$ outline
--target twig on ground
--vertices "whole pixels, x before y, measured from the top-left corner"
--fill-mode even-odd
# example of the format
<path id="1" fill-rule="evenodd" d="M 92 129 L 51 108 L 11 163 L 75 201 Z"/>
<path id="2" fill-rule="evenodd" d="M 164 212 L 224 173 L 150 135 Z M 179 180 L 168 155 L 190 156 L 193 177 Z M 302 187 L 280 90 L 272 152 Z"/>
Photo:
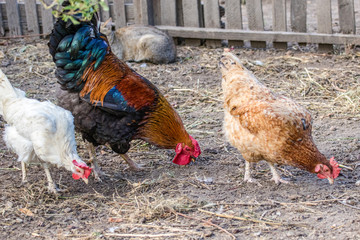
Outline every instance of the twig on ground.
<path id="1" fill-rule="evenodd" d="M 341 164 L 337 164 L 339 165 L 339 167 L 348 169 L 353 171 L 354 169 L 345 165 Z"/>
<path id="2" fill-rule="evenodd" d="M 313 206 L 319 205 L 317 204 L 321 203 L 326 202 L 331 202 L 345 200 L 343 199 L 326 199 L 324 200 L 307 201 L 305 202 L 281 202 L 273 200 L 269 200 L 271 201 L 278 204 L 283 205 L 288 205 L 303 204 Z"/>
<path id="3" fill-rule="evenodd" d="M 142 238 L 154 238 L 169 237 L 180 236 L 185 234 L 183 233 L 173 233 L 155 234 L 137 234 L 119 233 L 120 234 L 114 233 L 104 233 L 106 234 L 101 234 L 108 237 L 125 237 Z"/>
<path id="4" fill-rule="evenodd" d="M 219 230 L 224 232 L 230 236 L 234 239 L 236 239 L 236 237 L 225 229 L 219 226 L 208 221 L 192 217 L 189 216 L 181 213 L 175 212 L 173 212 L 177 215 L 190 219 L 200 221 L 211 226 L 218 228 Z"/>
<path id="5" fill-rule="evenodd" d="M 343 201 L 347 200 L 345 199 L 336 199 L 333 195 L 329 195 L 334 198 L 334 201 L 336 201 L 341 204 L 348 207 L 358 210 L 360 210 L 360 207 L 356 207 L 351 205 L 344 202 Z"/>
<path id="6" fill-rule="evenodd" d="M 198 209 L 198 211 L 206 213 L 212 215 L 225 218 L 238 220 L 252 222 L 257 223 L 261 223 L 276 226 L 281 226 L 288 225 L 293 226 L 306 227 L 306 225 L 301 223 L 300 224 L 296 223 L 287 223 L 273 222 L 260 220 L 248 218 L 249 217 L 239 217 L 231 215 L 225 214 L 220 214 L 216 213 L 201 209 Z"/>

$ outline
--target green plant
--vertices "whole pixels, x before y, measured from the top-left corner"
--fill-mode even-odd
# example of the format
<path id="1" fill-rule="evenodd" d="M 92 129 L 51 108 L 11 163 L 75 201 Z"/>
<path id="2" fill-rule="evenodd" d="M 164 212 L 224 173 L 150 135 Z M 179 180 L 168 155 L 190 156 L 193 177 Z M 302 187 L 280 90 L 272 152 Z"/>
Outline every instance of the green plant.
<path id="1" fill-rule="evenodd" d="M 43 6 L 47 9 L 53 9 L 52 12 L 53 15 L 58 18 L 62 18 L 64 21 L 71 20 L 75 24 L 79 24 L 79 21 L 91 21 L 93 14 L 99 10 L 100 6 L 106 11 L 109 10 L 108 6 L 104 0 L 68 0 L 69 5 L 62 7 L 62 4 L 67 0 L 53 0 L 51 4 L 48 5 L 44 0 L 40 0 Z M 81 18 L 75 17 L 73 16 L 77 14 L 81 14 Z"/>

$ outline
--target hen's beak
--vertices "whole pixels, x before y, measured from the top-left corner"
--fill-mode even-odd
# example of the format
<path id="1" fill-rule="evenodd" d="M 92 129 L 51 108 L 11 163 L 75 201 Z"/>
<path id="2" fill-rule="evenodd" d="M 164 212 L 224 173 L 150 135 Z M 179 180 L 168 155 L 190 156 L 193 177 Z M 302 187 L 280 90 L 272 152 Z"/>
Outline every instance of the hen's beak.
<path id="1" fill-rule="evenodd" d="M 191 157 L 191 161 L 194 162 L 195 162 L 196 158 L 195 157 Z"/>
<path id="2" fill-rule="evenodd" d="M 86 178 L 81 178 L 87 185 L 88 183 L 88 179 Z"/>
<path id="3" fill-rule="evenodd" d="M 330 184 L 332 185 L 334 183 L 334 179 L 330 177 L 327 178 Z"/>

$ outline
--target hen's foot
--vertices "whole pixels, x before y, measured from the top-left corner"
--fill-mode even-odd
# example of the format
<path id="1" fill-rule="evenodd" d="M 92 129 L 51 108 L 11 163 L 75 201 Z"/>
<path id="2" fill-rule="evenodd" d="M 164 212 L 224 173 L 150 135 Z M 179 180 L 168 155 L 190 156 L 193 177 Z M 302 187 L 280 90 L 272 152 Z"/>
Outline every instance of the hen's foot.
<path id="1" fill-rule="evenodd" d="M 258 181 L 253 178 L 249 177 L 245 177 L 244 180 L 244 182 L 251 183 L 253 183 L 259 186 L 262 186 Z"/>
<path id="2" fill-rule="evenodd" d="M 273 176 L 271 179 L 272 180 L 278 185 L 281 183 L 287 184 L 291 184 L 291 183 L 281 178 L 277 171 L 275 167 L 272 163 L 268 162 L 269 166 Z"/>
<path id="3" fill-rule="evenodd" d="M 292 184 L 290 182 L 285 180 L 280 177 L 279 178 L 273 177 L 270 179 L 273 180 L 278 186 L 280 183 L 287 184 Z"/>

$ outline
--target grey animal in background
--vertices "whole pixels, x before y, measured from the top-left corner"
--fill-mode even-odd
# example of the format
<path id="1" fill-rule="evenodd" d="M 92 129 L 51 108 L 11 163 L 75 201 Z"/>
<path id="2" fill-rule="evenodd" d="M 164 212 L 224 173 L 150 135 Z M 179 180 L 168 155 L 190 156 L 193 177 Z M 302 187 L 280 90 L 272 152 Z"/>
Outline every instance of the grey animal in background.
<path id="1" fill-rule="evenodd" d="M 124 27 L 116 30 L 112 47 L 113 52 L 121 59 L 127 61 L 133 61 L 137 62 L 146 61 L 151 62 L 156 64 L 169 63 L 176 61 L 176 47 L 172 38 L 164 32 L 152 26 L 132 25 L 133 26 Z"/>

